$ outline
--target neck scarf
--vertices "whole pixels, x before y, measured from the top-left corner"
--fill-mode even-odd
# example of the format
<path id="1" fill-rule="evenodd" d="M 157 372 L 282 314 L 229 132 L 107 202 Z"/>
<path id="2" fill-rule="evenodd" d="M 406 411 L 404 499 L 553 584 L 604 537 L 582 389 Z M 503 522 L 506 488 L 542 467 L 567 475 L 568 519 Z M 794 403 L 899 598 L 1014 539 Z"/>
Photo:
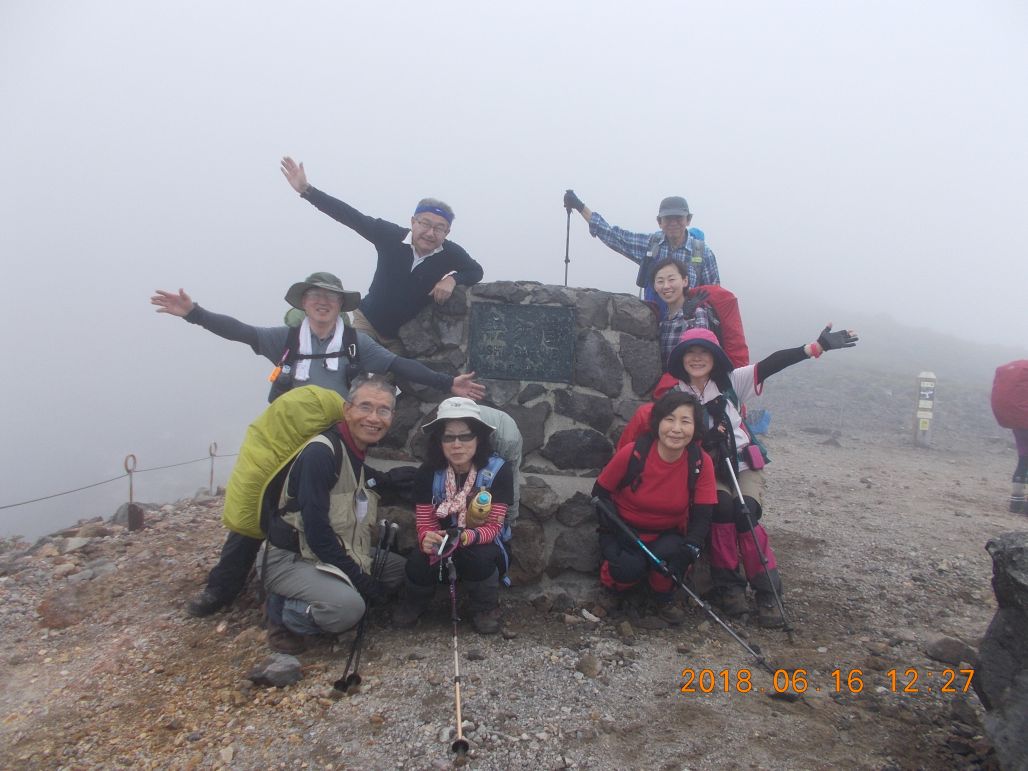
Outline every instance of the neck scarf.
<path id="1" fill-rule="evenodd" d="M 440 519 L 444 519 L 452 515 L 456 518 L 457 527 L 465 527 L 468 501 L 468 497 L 473 493 L 477 475 L 475 467 L 472 463 L 464 484 L 461 489 L 457 491 L 456 480 L 456 475 L 453 467 L 448 465 L 444 477 L 444 499 L 436 509 L 436 516 Z"/>

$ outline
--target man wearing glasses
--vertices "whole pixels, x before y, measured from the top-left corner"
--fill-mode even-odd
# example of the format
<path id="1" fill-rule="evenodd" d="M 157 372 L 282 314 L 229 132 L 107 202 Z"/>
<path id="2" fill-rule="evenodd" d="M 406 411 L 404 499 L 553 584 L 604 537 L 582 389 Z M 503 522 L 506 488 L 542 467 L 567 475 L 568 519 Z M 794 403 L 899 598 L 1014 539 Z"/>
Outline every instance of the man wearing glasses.
<path id="1" fill-rule="evenodd" d="M 402 353 L 402 347 L 397 337 L 399 328 L 419 313 L 432 300 L 441 304 L 449 298 L 458 283 L 470 287 L 483 278 L 483 268 L 460 246 L 446 239 L 454 217 L 452 208 L 438 199 L 426 198 L 417 203 L 409 228 L 363 214 L 349 205 L 324 193 L 308 183 L 303 164 L 297 164 L 291 157 L 283 157 L 280 170 L 294 190 L 322 212 L 350 228 L 375 246 L 378 256 L 376 269 L 369 289 L 354 314 L 354 327 L 370 335 L 392 351 Z"/>
<path id="2" fill-rule="evenodd" d="M 151 300 L 159 312 L 181 317 L 223 338 L 244 343 L 276 365 L 269 401 L 295 386 L 316 385 L 334 390 L 350 402 L 350 382 L 358 372 L 387 373 L 458 396 L 481 400 L 486 390 L 474 380 L 474 372 L 453 376 L 436 372 L 417 361 L 401 357 L 386 349 L 362 332 L 357 332 L 353 339 L 355 357 L 350 357 L 340 313 L 356 308 L 360 293 L 345 291 L 338 277 L 321 271 L 292 285 L 284 297 L 290 305 L 304 312 L 305 318 L 298 330 L 286 326 L 255 327 L 228 316 L 214 313 L 198 305 L 181 288 L 177 293 L 158 290 Z M 188 614 L 199 617 L 208 616 L 230 604 L 242 590 L 262 541 L 230 531 L 217 564 L 210 572 L 205 590 L 187 605 Z M 290 346 L 297 346 L 299 357 L 288 358 Z"/>
<path id="3" fill-rule="evenodd" d="M 405 558 L 391 552 L 378 556 L 368 525 L 377 521 L 378 496 L 370 480 L 375 473 L 364 465 L 368 448 L 382 440 L 392 424 L 395 406 L 394 387 L 381 378 L 359 376 L 353 381 L 350 400 L 342 421 L 311 440 L 300 451 L 287 474 L 283 500 L 291 502 L 281 514 L 270 519 L 266 556 L 258 562 L 267 593 L 268 644 L 276 651 L 296 654 L 304 649 L 306 637 L 322 633 L 339 634 L 358 624 L 368 605 L 385 601 L 387 591 L 403 584 Z M 377 558 L 384 564 L 380 576 L 373 575 L 372 567 Z M 336 459 L 333 438 L 346 457 Z"/>

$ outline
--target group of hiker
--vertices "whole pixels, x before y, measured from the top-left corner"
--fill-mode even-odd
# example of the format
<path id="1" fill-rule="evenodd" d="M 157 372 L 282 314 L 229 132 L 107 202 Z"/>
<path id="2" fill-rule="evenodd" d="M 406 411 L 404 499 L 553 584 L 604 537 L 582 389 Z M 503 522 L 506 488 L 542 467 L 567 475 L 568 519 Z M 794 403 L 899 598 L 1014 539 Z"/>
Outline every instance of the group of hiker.
<path id="1" fill-rule="evenodd" d="M 483 268 L 448 236 L 455 216 L 451 207 L 432 197 L 417 202 L 408 227 L 369 216 L 309 185 L 304 166 L 287 157 L 280 164 L 285 179 L 302 198 L 374 244 L 378 262 L 367 294 L 347 290 L 333 274 L 319 271 L 292 285 L 284 297 L 294 311 L 282 326 L 256 327 L 202 308 L 184 291 L 157 291 L 151 300 L 159 312 L 178 316 L 223 338 L 245 343 L 272 363 L 270 408 L 250 429 L 264 437 L 291 420 L 289 409 L 316 401 L 334 415 L 331 426 L 289 450 L 273 472 L 278 483 L 260 489 L 261 528 L 230 532 L 203 591 L 186 606 L 191 616 L 208 616 L 233 602 L 255 566 L 265 594 L 269 644 L 278 651 L 300 652 L 308 635 L 343 632 L 357 625 L 370 607 L 400 595 L 391 618 L 398 628 L 415 626 L 443 578 L 442 562 L 454 569 L 468 597 L 473 628 L 486 635 L 500 630 L 499 591 L 517 511 L 522 440 L 515 421 L 503 411 L 480 404 L 486 391 L 473 372 L 449 377 L 405 356 L 398 330 L 431 302 L 445 303 L 458 283 L 469 287 L 483 279 Z M 638 281 L 659 320 L 664 375 L 654 392 L 655 401 L 642 406 L 624 429 L 616 453 L 597 478 L 592 494 L 621 519 L 617 528 L 600 515 L 601 586 L 614 595 L 639 594 L 667 624 L 682 623 L 685 614 L 671 592 L 703 554 L 710 561 L 714 602 L 730 617 L 749 612 L 746 585 L 752 586 L 760 624 L 783 625 L 782 586 L 775 555 L 762 524 L 766 454 L 745 421 L 746 402 L 761 394 L 765 380 L 786 367 L 856 343 L 855 334 L 826 327 L 814 342 L 777 352 L 750 365 L 735 297 L 721 287 L 717 263 L 682 196 L 665 197 L 658 209 L 656 233 L 635 233 L 610 225 L 568 189 L 563 200 L 567 212 L 580 211 L 592 234 L 639 265 Z M 395 483 L 393 472 L 378 472 L 366 464 L 366 452 L 389 432 L 397 407 L 394 381 L 422 384 L 450 394 L 422 429 L 428 439 L 422 463 L 408 480 L 407 496 L 415 510 L 414 547 L 405 558 L 372 541 L 380 491 Z M 307 385 L 335 393 L 327 401 Z M 626 526 L 648 550 L 625 537 Z"/>

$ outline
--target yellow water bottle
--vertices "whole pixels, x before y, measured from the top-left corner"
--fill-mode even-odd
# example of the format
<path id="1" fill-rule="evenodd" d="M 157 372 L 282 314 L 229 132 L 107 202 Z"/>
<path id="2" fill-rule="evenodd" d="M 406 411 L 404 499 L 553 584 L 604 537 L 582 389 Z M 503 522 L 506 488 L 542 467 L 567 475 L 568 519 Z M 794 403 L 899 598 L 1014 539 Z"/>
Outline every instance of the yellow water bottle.
<path id="1" fill-rule="evenodd" d="M 469 506 L 468 513 L 468 524 L 472 527 L 479 527 L 485 522 L 491 510 L 492 498 L 491 493 L 486 489 L 482 489 L 472 500 Z"/>

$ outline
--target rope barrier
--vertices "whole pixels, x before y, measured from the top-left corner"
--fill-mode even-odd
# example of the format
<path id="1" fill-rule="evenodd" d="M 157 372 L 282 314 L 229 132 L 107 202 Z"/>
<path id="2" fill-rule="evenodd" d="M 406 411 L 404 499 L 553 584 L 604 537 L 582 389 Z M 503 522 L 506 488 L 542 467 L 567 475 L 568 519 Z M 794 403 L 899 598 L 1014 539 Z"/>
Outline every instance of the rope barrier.
<path id="1" fill-rule="evenodd" d="M 115 477 L 72 489 L 10 504 L 0 505 L 0 510 L 5 510 L 71 494 L 130 477 L 130 502 L 132 499 L 131 478 L 134 473 L 142 473 L 178 467 L 200 462 L 211 461 L 211 474 L 210 489 L 213 489 L 213 461 L 217 458 L 229 458 L 238 456 L 238 452 L 229 454 L 217 454 L 217 443 L 211 443 L 208 456 L 181 462 L 141 469 L 135 469 L 135 456 L 131 454 L 125 457 L 125 472 Z"/>

